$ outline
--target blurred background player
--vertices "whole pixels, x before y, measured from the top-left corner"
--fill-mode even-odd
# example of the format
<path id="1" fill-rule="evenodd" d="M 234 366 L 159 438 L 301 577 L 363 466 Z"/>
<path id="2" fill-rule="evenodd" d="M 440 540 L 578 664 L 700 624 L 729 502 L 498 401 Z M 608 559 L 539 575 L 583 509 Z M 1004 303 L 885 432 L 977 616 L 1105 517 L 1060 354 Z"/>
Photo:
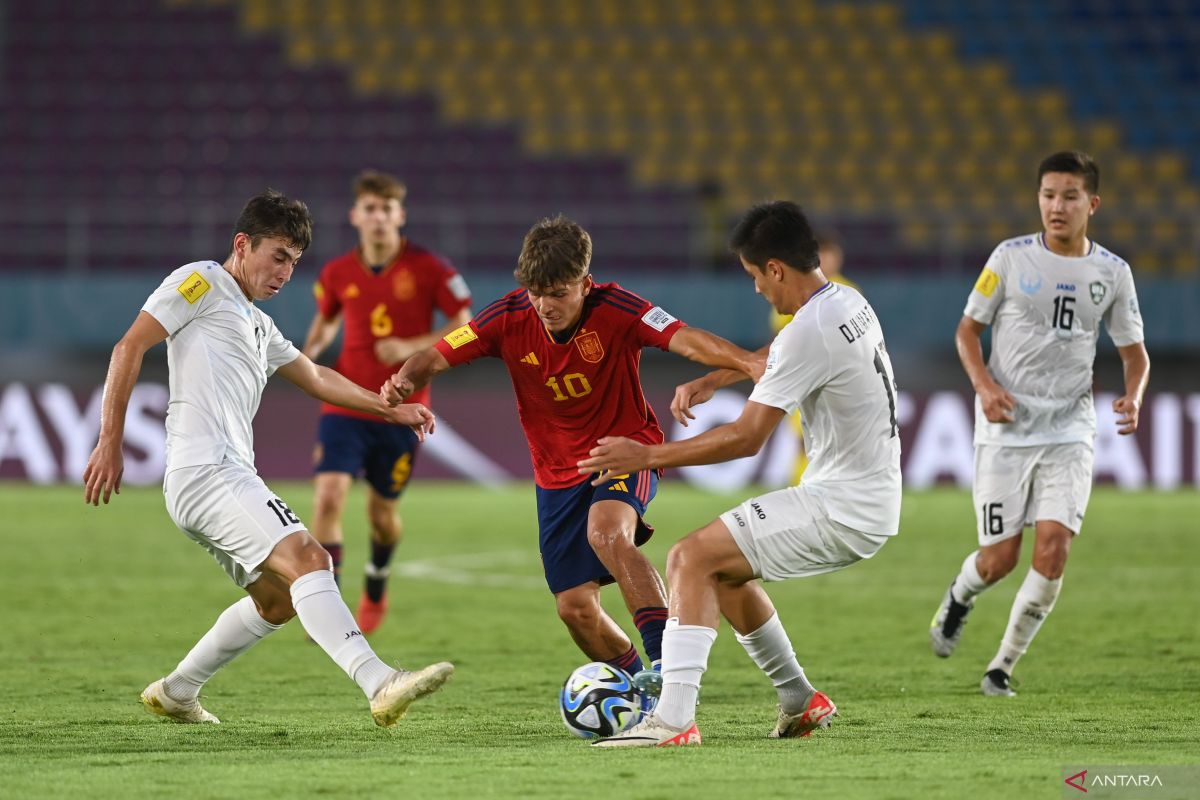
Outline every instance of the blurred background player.
<path id="1" fill-rule="evenodd" d="M 763 360 L 708 332 L 689 327 L 659 307 L 613 283 L 595 283 L 589 272 L 593 242 L 580 225 L 561 216 L 536 223 L 526 235 L 515 274 L 520 287 L 485 308 L 470 322 L 411 359 L 381 389 L 392 403 L 410 396 L 439 373 L 482 357 L 500 357 L 510 374 L 535 473 L 540 546 L 544 572 L 561 618 L 579 648 L 591 659 L 605 661 L 635 675 L 644 666 L 634 645 L 600 605 L 600 586 L 616 581 L 637 627 L 652 669 L 661 660 L 661 639 L 666 617 L 665 587 L 657 570 L 637 548 L 653 534 L 643 517 L 658 488 L 658 471 L 607 475 L 597 487 L 577 473 L 577 464 L 601 436 L 613 431 L 649 444 L 663 442 L 663 432 L 643 393 L 639 372 L 641 350 L 653 346 L 708 365 L 727 367 L 758 376 Z"/>
<path id="2" fill-rule="evenodd" d="M 1125 392 L 1112 403 L 1121 435 L 1134 434 L 1150 371 L 1132 271 L 1127 263 L 1087 237 L 1089 220 L 1099 207 L 1099 168 L 1087 154 L 1061 151 L 1043 159 L 1038 170 L 1038 200 L 1044 231 L 1004 241 L 996 248 L 971 292 L 956 335 L 957 351 L 976 394 L 974 500 L 979 548 L 967 557 L 934 616 L 930 631 L 932 648 L 939 657 L 952 655 L 975 597 L 1010 573 L 1018 561 L 1024 526 L 1036 527 L 1031 569 L 1016 596 L 1002 643 L 980 683 L 983 695 L 1011 696 L 1010 675 L 1057 601 L 1071 542 L 1081 528 L 1090 496 L 1096 420 L 1093 399 L 1093 368 L 1102 320 L 1118 351 L 1124 368 Z M 987 325 L 994 326 L 990 358 L 985 366 L 980 338 Z"/>
<path id="3" fill-rule="evenodd" d="M 187 536 L 208 550 L 230 577 L 248 596 L 230 606 L 169 675 L 146 686 L 140 700 L 150 712 L 184 723 L 219 723 L 219 719 L 199 705 L 199 690 L 221 668 L 297 615 L 310 637 L 362 688 L 378 726 L 393 726 L 413 701 L 439 688 L 454 672 L 450 663 L 437 663 L 416 672 L 392 669 L 373 652 L 340 596 L 327 554 L 285 502 L 267 487 L 255 470 L 252 420 L 269 377 L 275 372 L 319 400 L 348 406 L 412 428 L 418 438 L 433 429 L 433 415 L 421 405 L 392 408 L 334 371 L 314 364 L 280 334 L 272 319 L 253 304 L 276 296 L 291 278 L 296 264 L 311 240 L 312 221 L 306 205 L 270 190 L 249 200 L 237 221 L 230 254 L 223 265 L 209 260 L 186 264 L 169 275 L 146 301 L 131 327 L 113 349 L 106 383 L 99 439 L 84 472 L 86 503 L 97 505 L 120 490 L 126 410 L 147 350 L 168 339 L 170 400 L 167 422 L 165 500 L 171 518 Z"/>
<path id="4" fill-rule="evenodd" d="M 469 291 L 465 281 L 450 264 L 400 234 L 406 222 L 405 186 L 391 175 L 369 170 L 360 174 L 353 183 L 354 202 L 348 217 L 360 235 L 357 248 L 325 264 L 314 287 L 318 307 L 302 350 L 314 361 L 333 341 L 345 321 L 344 339 L 334 369 L 373 392 L 409 357 L 471 319 Z M 404 533 L 396 505 L 411 475 L 420 444 L 407 428 L 387 424 L 372 415 L 323 403 L 315 456 L 314 534 L 330 554 L 339 580 L 343 553 L 342 511 L 351 482 L 359 473 L 366 476 L 370 553 L 357 618 L 363 632 L 376 630 L 387 610 L 386 590 L 392 556 Z M 429 392 L 425 389 L 406 401 L 429 406 Z M 444 327 L 433 331 L 436 310 L 448 319 Z"/>
<path id="5" fill-rule="evenodd" d="M 595 747 L 676 746 L 702 743 L 695 716 L 698 693 L 722 614 L 730 621 L 747 653 L 776 686 L 780 711 L 771 738 L 801 737 L 830 724 L 837 707 L 808 681 L 772 602 L 759 582 L 813 576 L 838 570 L 873 556 L 898 530 L 901 502 L 900 442 L 895 407 L 896 388 L 881 328 L 874 310 L 856 290 L 826 281 L 818 263 L 816 242 L 805 215 L 795 203 L 779 201 L 750 208 L 733 232 L 731 246 L 758 293 L 779 311 L 796 317 L 771 343 L 765 371 L 737 419 L 689 439 L 651 446 L 621 437 L 604 437 L 579 466 L 579 472 L 656 468 L 717 463 L 758 453 L 785 415 L 803 406 L 813 447 L 813 464 L 802 484 L 749 499 L 673 545 L 668 560 L 671 616 L 664 632 L 663 688 L 657 707 L 632 729 L 595 743 Z M 686 426 L 690 408 L 740 377 L 723 369 L 680 387 L 671 408 L 677 420 Z"/>
<path id="6" fill-rule="evenodd" d="M 859 290 L 859 285 L 844 276 L 843 269 L 845 256 L 840 236 L 831 228 L 816 234 L 820 269 L 827 280 Z M 803 433 L 803 423 L 799 410 L 789 416 L 789 422 L 796 435 L 798 448 L 793 470 L 792 484 L 799 483 L 808 464 L 808 457 L 805 449 Z M 773 335 L 777 335 L 792 318 L 791 314 L 782 313 L 772 308 L 769 317 Z"/>

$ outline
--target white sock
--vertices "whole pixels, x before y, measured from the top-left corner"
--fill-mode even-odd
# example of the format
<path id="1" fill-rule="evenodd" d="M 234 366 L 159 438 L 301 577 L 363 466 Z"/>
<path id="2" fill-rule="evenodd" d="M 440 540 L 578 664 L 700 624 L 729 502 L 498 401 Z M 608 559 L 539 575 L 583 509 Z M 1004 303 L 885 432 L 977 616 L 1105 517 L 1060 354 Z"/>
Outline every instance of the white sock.
<path id="1" fill-rule="evenodd" d="M 706 669 L 710 651 L 717 636 L 716 629 L 694 625 L 680 625 L 677 616 L 667 619 L 662 640 L 663 690 L 654 713 L 667 725 L 676 728 L 682 728 L 694 720 L 701 677 Z"/>
<path id="2" fill-rule="evenodd" d="M 1017 662 L 1027 649 L 1053 607 L 1061 589 L 1062 579 L 1049 580 L 1031 568 L 1018 592 L 1011 610 L 1008 626 L 996 656 L 988 666 L 988 670 L 999 669 L 1010 675 Z"/>
<path id="3" fill-rule="evenodd" d="M 976 566 L 978 551 L 974 551 L 964 560 L 959 574 L 955 580 L 951 589 L 952 595 L 957 602 L 966 605 L 970 605 L 973 598 L 980 594 L 989 587 L 980 575 Z"/>
<path id="4" fill-rule="evenodd" d="M 202 686 L 223 666 L 247 650 L 267 635 L 281 627 L 268 622 L 259 615 L 252 598 L 247 596 L 225 609 L 213 625 L 164 681 L 164 687 L 168 695 L 176 700 L 187 701 L 197 697 Z"/>
<path id="5" fill-rule="evenodd" d="M 332 572 L 328 570 L 318 570 L 302 576 L 292 583 L 290 590 L 293 606 L 306 632 L 360 687 L 368 698 L 373 697 L 383 683 L 395 671 L 378 658 L 362 634 L 340 594 Z"/>
<path id="6" fill-rule="evenodd" d="M 816 689 L 807 681 L 803 668 L 799 664 L 789 638 L 776 613 L 758 629 L 746 635 L 736 634 L 737 638 L 756 665 L 771 679 L 778 692 L 782 711 L 793 714 L 803 712 Z"/>

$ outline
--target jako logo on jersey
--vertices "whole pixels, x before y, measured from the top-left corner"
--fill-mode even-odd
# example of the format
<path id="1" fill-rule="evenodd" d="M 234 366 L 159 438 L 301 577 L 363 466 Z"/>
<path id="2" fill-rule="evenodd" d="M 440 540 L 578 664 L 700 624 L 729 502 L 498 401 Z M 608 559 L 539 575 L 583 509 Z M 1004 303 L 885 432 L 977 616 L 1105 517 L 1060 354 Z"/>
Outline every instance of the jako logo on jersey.
<path id="1" fill-rule="evenodd" d="M 582 358 L 589 363 L 598 363 L 604 357 L 604 351 L 597 332 L 591 331 L 576 337 L 575 342 L 577 348 Z"/>
<path id="2" fill-rule="evenodd" d="M 193 272 L 188 277 L 177 289 L 189 304 L 193 304 L 211 288 L 210 284 L 197 272 Z"/>
<path id="3" fill-rule="evenodd" d="M 1069 291 L 1073 292 L 1076 291 L 1076 285 L 1069 283 L 1056 283 L 1056 290 Z"/>
<path id="4" fill-rule="evenodd" d="M 540 363 L 535 353 L 531 351 L 530 353 L 520 359 L 520 362 L 526 364 L 535 366 L 539 366 Z"/>
<path id="5" fill-rule="evenodd" d="M 752 511 L 753 509 L 760 520 L 765 520 L 767 516 L 765 512 L 758 503 L 755 502 L 751 504 Z"/>
<path id="6" fill-rule="evenodd" d="M 471 328 L 469 323 L 456 329 L 444 337 L 444 341 L 454 349 L 457 349 L 478 339 L 477 335 Z"/>

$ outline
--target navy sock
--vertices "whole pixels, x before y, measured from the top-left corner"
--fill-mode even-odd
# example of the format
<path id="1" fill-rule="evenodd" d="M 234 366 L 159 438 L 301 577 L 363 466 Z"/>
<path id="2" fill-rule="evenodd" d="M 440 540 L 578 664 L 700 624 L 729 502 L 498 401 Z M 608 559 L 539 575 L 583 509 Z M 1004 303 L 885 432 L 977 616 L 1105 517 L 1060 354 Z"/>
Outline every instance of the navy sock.
<path id="1" fill-rule="evenodd" d="M 390 572 L 389 567 L 396 544 L 383 544 L 372 540 L 371 545 L 371 555 L 367 570 L 365 589 L 368 598 L 374 602 L 381 602 L 386 592 L 387 583 Z"/>
<path id="2" fill-rule="evenodd" d="M 641 635 L 647 658 L 652 662 L 661 661 L 662 639 L 665 623 L 668 617 L 668 609 L 664 607 L 648 607 L 637 610 L 634 614 L 634 621 Z"/>
<path id="3" fill-rule="evenodd" d="M 624 654 L 616 658 L 607 660 L 606 663 L 619 668 L 631 675 L 635 674 L 643 669 L 643 664 L 637 651 L 632 645 L 629 650 Z"/>
<path id="4" fill-rule="evenodd" d="M 341 581 L 341 572 L 343 553 L 343 545 L 339 543 L 337 544 L 323 544 L 322 547 L 329 553 L 331 561 L 335 581 L 340 589 Z"/>

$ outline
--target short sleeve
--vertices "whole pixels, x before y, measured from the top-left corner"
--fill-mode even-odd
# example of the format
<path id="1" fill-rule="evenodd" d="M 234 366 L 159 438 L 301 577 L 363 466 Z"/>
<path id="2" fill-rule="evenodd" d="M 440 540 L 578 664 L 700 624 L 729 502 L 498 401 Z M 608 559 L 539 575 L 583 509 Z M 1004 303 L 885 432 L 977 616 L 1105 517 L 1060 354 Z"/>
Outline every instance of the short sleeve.
<path id="1" fill-rule="evenodd" d="M 634 329 L 638 344 L 644 347 L 653 347 L 663 350 L 671 347 L 671 340 L 679 329 L 686 326 L 683 320 L 678 319 L 658 306 L 652 306 L 647 300 L 643 300 L 642 314 Z"/>
<path id="2" fill-rule="evenodd" d="M 471 294 L 465 279 L 449 264 L 443 261 L 438 262 L 440 275 L 435 295 L 435 299 L 438 309 L 449 318 L 471 304 Z"/>
<path id="3" fill-rule="evenodd" d="M 204 274 L 210 270 L 204 265 L 194 265 L 202 268 L 196 269 L 181 268 L 172 273 L 148 298 L 142 308 L 159 322 L 169 335 L 173 335 L 210 306 L 216 293 L 212 291 L 213 276 Z"/>
<path id="4" fill-rule="evenodd" d="M 772 406 L 790 414 L 799 408 L 802 400 L 830 379 L 831 369 L 830 353 L 823 337 L 817 336 L 810 341 L 801 341 L 800 329 L 790 324 L 773 340 L 768 353 L 766 368 L 763 376 L 756 385 L 749 399 L 760 404 Z"/>
<path id="5" fill-rule="evenodd" d="M 1144 341 L 1144 327 L 1131 270 L 1126 267 L 1116 283 L 1114 299 L 1104 316 L 1105 326 L 1116 347 L 1124 347 Z"/>
<path id="6" fill-rule="evenodd" d="M 333 282 L 331 263 L 323 269 L 313 287 L 314 295 L 318 311 L 322 317 L 328 320 L 337 316 L 342 310 L 341 302 Z"/>
<path id="7" fill-rule="evenodd" d="M 1004 295 L 1008 259 L 1003 252 L 1004 245 L 1001 245 L 993 252 L 979 276 L 970 294 L 963 314 L 982 324 L 991 324 Z"/>
<path id="8" fill-rule="evenodd" d="M 291 341 L 285 338 L 274 324 L 270 321 L 268 334 L 267 349 L 268 375 L 273 374 L 277 369 L 290 363 L 300 356 L 300 352 Z"/>
<path id="9" fill-rule="evenodd" d="M 502 319 L 494 319 L 482 326 L 478 326 L 478 318 L 452 331 L 433 345 L 443 356 L 451 366 L 467 363 L 481 357 L 498 356 L 500 336 L 504 323 Z"/>

